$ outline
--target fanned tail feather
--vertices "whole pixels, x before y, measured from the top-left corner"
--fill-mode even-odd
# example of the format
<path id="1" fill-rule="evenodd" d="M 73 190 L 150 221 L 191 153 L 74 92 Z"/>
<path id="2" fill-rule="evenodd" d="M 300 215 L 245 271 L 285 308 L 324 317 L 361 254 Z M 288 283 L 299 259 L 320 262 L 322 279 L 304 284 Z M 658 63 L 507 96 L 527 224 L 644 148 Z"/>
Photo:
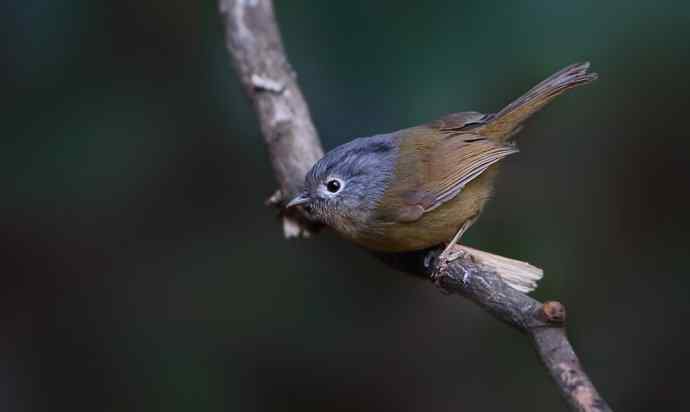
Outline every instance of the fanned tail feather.
<path id="1" fill-rule="evenodd" d="M 497 113 L 488 116 L 485 124 L 478 129 L 479 133 L 496 141 L 504 142 L 514 135 L 524 121 L 543 107 L 556 97 L 566 91 L 575 87 L 592 82 L 599 76 L 595 73 L 587 73 L 591 63 L 585 62 L 571 65 L 557 72 L 537 85 Z"/>

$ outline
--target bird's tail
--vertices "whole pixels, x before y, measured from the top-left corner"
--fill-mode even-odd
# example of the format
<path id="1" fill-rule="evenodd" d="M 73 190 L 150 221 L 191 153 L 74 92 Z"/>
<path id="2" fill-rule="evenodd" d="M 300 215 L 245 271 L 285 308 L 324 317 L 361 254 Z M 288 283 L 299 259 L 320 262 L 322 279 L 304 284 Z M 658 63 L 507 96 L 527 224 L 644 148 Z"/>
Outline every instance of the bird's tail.
<path id="1" fill-rule="evenodd" d="M 499 142 L 504 142 L 519 131 L 520 125 L 528 118 L 547 104 L 554 98 L 566 91 L 575 87 L 592 82 L 599 76 L 595 73 L 588 73 L 589 62 L 572 64 L 557 72 L 537 85 L 497 113 L 491 116 L 477 132 Z"/>

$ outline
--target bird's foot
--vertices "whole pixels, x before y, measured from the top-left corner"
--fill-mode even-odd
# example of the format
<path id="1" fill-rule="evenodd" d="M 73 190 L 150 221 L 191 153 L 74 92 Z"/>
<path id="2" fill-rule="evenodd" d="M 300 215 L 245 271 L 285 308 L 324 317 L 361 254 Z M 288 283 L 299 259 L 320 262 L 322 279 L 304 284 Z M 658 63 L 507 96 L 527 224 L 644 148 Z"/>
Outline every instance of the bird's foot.
<path id="1" fill-rule="evenodd" d="M 438 284 L 443 273 L 447 270 L 449 263 L 465 256 L 466 252 L 460 248 L 457 244 L 449 244 L 436 259 L 436 266 L 431 276 L 431 280 L 435 283 Z M 464 275 L 463 276 L 463 283 L 467 283 L 469 276 L 469 272 L 463 268 Z"/>

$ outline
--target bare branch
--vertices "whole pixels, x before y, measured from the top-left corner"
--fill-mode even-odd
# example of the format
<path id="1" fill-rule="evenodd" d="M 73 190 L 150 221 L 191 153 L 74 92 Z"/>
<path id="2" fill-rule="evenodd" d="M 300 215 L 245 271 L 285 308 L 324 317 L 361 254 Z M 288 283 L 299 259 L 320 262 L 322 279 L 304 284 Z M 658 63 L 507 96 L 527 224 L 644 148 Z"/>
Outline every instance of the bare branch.
<path id="1" fill-rule="evenodd" d="M 565 327 L 566 315 L 565 308 L 561 303 L 553 301 L 542 303 L 508 286 L 497 273 L 486 267 L 479 265 L 468 258 L 452 264 L 439 280 L 439 286 L 450 293 L 456 293 L 466 297 L 488 311 L 498 319 L 529 335 L 544 365 L 557 385 L 562 395 L 573 411 L 591 412 L 612 410 L 600 395 L 583 369 L 576 354 L 567 338 Z M 426 265 L 425 274 L 430 275 L 433 270 L 433 265 Z"/>
<path id="2" fill-rule="evenodd" d="M 274 205 L 281 206 L 300 190 L 304 177 L 313 164 L 324 155 L 305 100 L 297 83 L 296 77 L 287 60 L 275 18 L 271 1 L 261 0 L 220 0 L 219 5 L 226 27 L 226 43 L 246 92 L 254 103 L 263 137 L 270 154 L 271 162 L 281 191 L 270 198 Z M 287 237 L 308 235 L 313 228 L 299 215 L 294 213 L 284 215 L 284 232 Z"/>
<path id="3" fill-rule="evenodd" d="M 437 281 L 437 286 L 447 293 L 460 295 L 471 300 L 502 322 L 530 336 L 536 350 L 563 397 L 573 411 L 586 412 L 606 412 L 611 410 L 607 403 L 601 397 L 582 367 L 576 354 L 567 338 L 565 327 L 566 314 L 564 305 L 554 301 L 542 303 L 506 284 L 495 270 L 499 266 L 491 267 L 478 263 L 470 253 L 450 263 L 447 269 Z M 436 259 L 442 250 L 436 250 L 397 254 L 375 254 L 376 257 L 399 270 L 429 279 L 436 265 Z"/>
<path id="4" fill-rule="evenodd" d="M 309 168 L 324 154 L 310 118 L 309 111 L 286 58 L 270 0 L 219 0 L 221 13 L 225 21 L 227 45 L 246 91 L 254 104 L 280 189 L 266 203 L 279 206 L 298 191 Z M 598 393 L 583 369 L 565 333 L 565 308 L 559 302 L 547 302 L 543 304 L 507 285 L 496 272 L 501 266 L 487 266 L 486 262 L 480 263 L 468 255 L 451 263 L 436 284 L 447 292 L 461 295 L 471 300 L 503 322 L 530 336 L 537 352 L 572 411 L 592 412 L 612 410 Z M 440 250 L 435 250 L 393 255 L 376 255 L 393 267 L 429 279 Z M 296 216 L 287 216 L 284 225 L 287 234 L 308 234 L 308 227 Z"/>

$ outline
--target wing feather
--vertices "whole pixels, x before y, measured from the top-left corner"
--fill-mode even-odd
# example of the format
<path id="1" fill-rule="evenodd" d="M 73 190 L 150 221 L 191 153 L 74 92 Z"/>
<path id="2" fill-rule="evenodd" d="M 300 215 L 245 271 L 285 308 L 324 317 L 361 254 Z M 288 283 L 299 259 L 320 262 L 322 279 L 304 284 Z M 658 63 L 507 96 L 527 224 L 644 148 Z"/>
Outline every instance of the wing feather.
<path id="1" fill-rule="evenodd" d="M 432 171 L 423 184 L 421 191 L 434 194 L 430 204 L 425 205 L 424 212 L 433 210 L 454 197 L 469 183 L 480 175 L 492 165 L 509 155 L 518 152 L 517 147 L 499 145 L 484 139 L 480 140 L 466 141 L 460 136 L 455 136 L 456 139 L 461 140 L 462 144 L 452 147 L 453 151 L 449 152 L 444 144 L 440 144 L 433 152 L 429 160 Z"/>
<path id="2" fill-rule="evenodd" d="M 400 146 L 394 181 L 386 192 L 380 204 L 378 217 L 381 221 L 412 222 L 457 196 L 467 184 L 478 177 L 492 165 L 509 155 L 519 151 L 515 146 L 498 143 L 476 133 L 474 126 L 483 122 L 485 115 L 474 112 L 468 112 L 449 115 L 427 125 L 399 131 L 397 135 Z"/>

